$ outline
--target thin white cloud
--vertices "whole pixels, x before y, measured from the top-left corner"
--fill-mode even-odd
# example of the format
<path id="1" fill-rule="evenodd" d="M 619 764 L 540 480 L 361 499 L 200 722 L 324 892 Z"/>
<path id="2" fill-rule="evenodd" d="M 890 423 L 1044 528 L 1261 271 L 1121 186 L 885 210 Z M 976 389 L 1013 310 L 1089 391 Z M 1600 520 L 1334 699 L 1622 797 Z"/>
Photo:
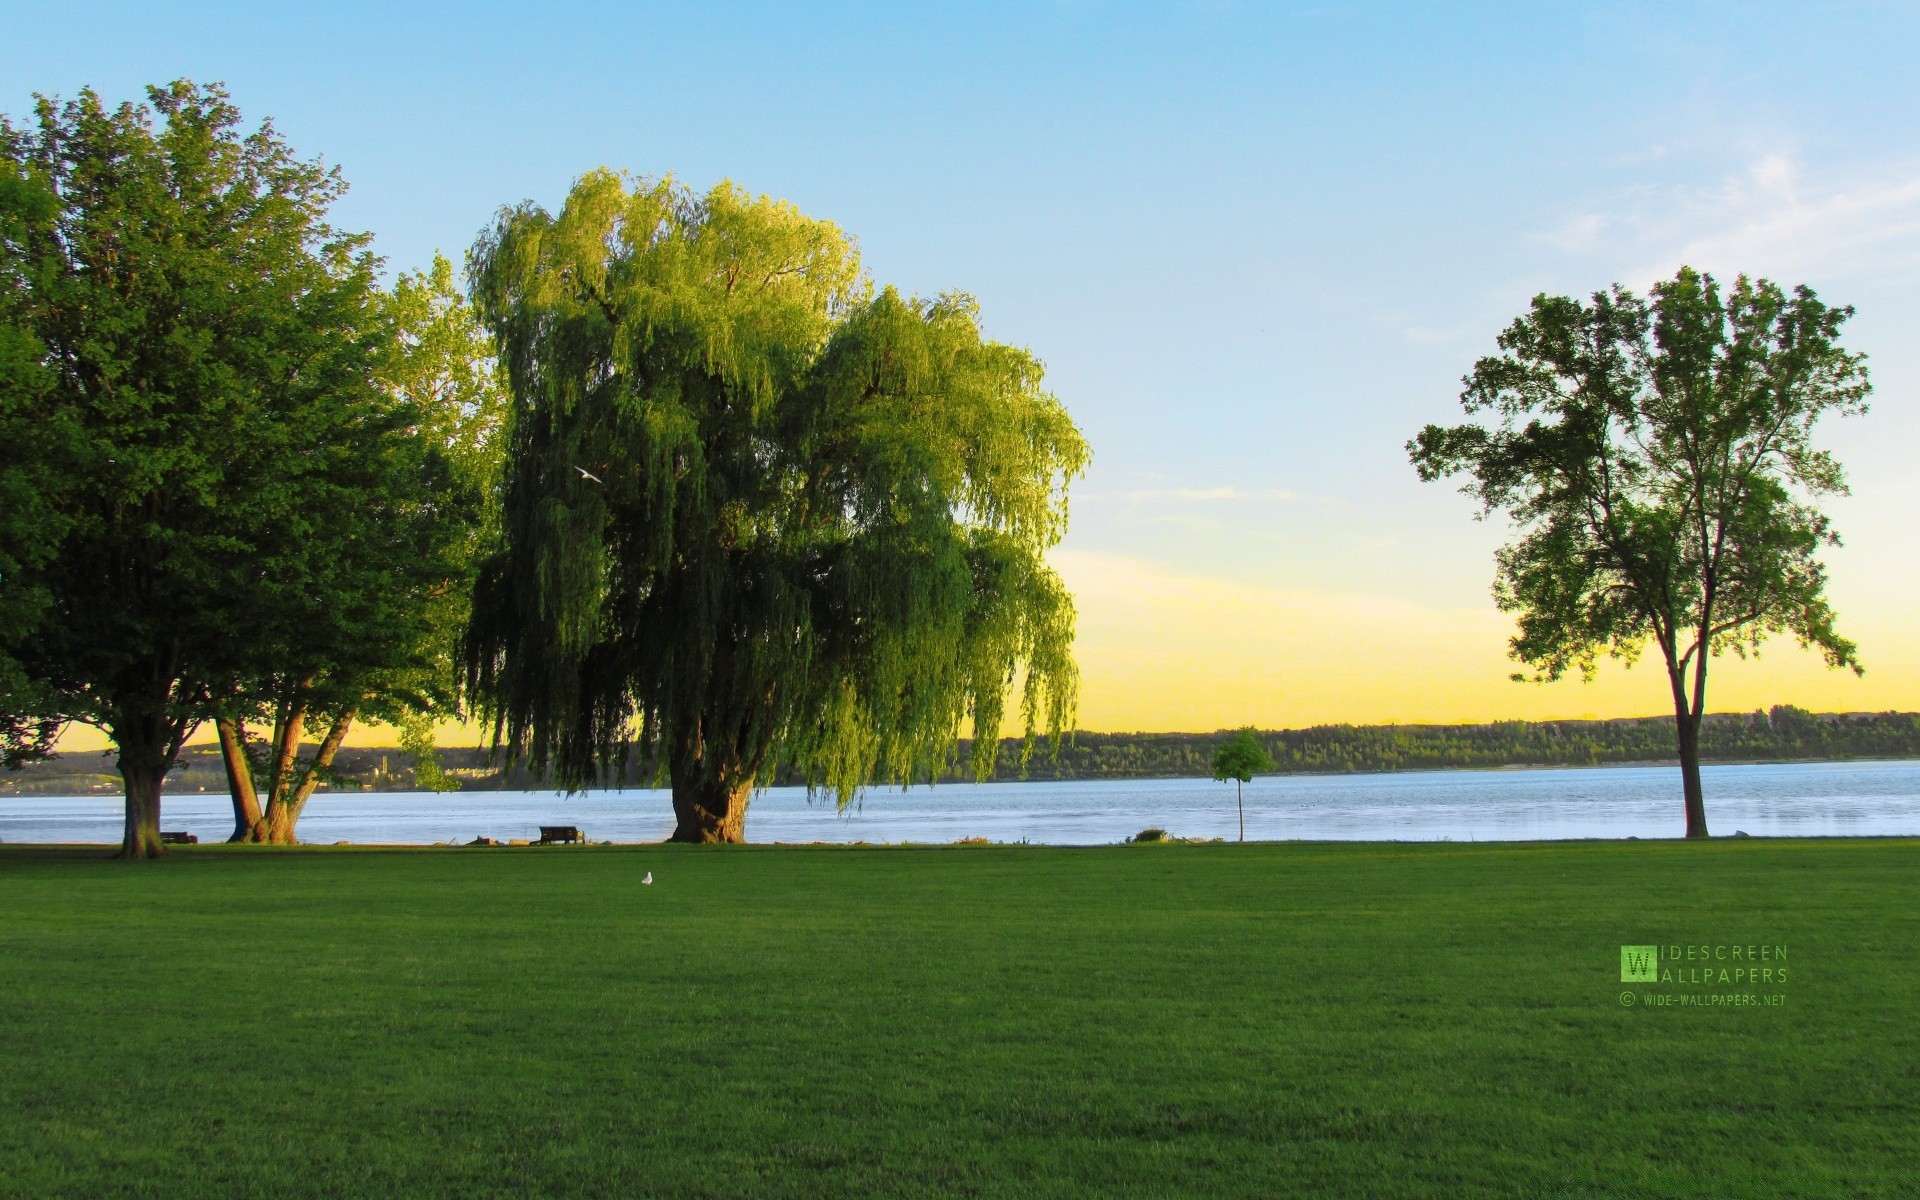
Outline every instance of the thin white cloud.
<path id="1" fill-rule="evenodd" d="M 1537 239 L 1565 250 L 1574 251 L 1584 250 L 1596 244 L 1612 223 L 1612 219 L 1605 213 L 1589 212 L 1571 217 L 1555 228 L 1536 235 Z"/>
<path id="2" fill-rule="evenodd" d="M 1739 273 L 1765 275 L 1787 283 L 1810 279 L 1907 277 L 1920 272 L 1920 166 L 1885 168 L 1844 178 L 1811 176 L 1791 154 L 1769 153 L 1755 157 L 1743 171 L 1707 186 L 1635 187 L 1535 235 L 1534 240 L 1569 253 L 1639 264 L 1622 275 L 1622 281 L 1640 287 L 1686 264 L 1726 277 Z"/>

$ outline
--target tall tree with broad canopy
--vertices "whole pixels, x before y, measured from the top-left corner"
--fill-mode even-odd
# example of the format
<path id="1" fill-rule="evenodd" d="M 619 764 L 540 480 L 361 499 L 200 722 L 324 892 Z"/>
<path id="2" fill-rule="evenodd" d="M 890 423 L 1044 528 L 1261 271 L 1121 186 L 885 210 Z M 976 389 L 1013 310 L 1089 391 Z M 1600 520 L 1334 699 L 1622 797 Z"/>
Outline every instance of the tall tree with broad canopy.
<path id="1" fill-rule="evenodd" d="M 449 260 L 438 254 L 428 272 L 403 273 L 377 303 L 389 337 L 374 370 L 376 383 L 412 427 L 360 463 L 351 482 L 334 471 L 333 486 L 350 482 L 358 489 L 315 506 L 313 534 L 302 543 L 319 558 L 292 586 L 259 592 L 263 605 L 249 622 L 256 638 L 276 630 L 274 669 L 239 686 L 225 715 L 216 721 L 236 821 L 231 841 L 293 844 L 298 820 L 356 720 L 369 717 L 396 726 L 428 786 L 448 787 L 433 756 L 433 721 L 458 714 L 456 654 L 466 623 L 474 566 L 489 533 L 481 501 L 497 484 L 503 397 L 495 379 L 491 342 L 457 288 Z M 324 730 L 312 749 L 302 750 L 303 734 Z M 265 726 L 265 739 L 252 738 L 249 723 Z"/>
<path id="2" fill-rule="evenodd" d="M 671 782 L 677 841 L 740 842 L 751 790 L 783 767 L 846 802 L 866 783 L 924 780 L 950 761 L 963 722 L 971 722 L 973 769 L 990 772 L 1009 693 L 1017 687 L 1028 742 L 1069 722 L 1076 695 L 1072 601 L 1043 558 L 1067 525 L 1066 490 L 1089 451 L 1029 352 L 983 339 L 974 302 L 957 294 L 925 302 L 870 288 L 852 243 L 836 226 L 724 183 L 701 197 L 673 184 L 597 172 L 581 178 L 557 216 L 528 204 L 504 213 L 473 249 L 474 304 L 494 333 L 510 389 L 501 548 L 481 570 L 467 646 L 467 683 L 509 751 L 575 788 L 639 766 Z"/>
<path id="3" fill-rule="evenodd" d="M 63 105 L 42 97 L 29 127 L 1 121 L 0 292 L 10 341 L 24 350 L 25 367 L 0 376 L 0 412 L 45 428 L 42 501 L 56 539 L 0 585 L 36 608 L 33 622 L 7 620 L 0 644 L 32 690 L 30 717 L 80 720 L 106 730 L 116 746 L 126 797 L 123 856 L 157 856 L 161 783 L 199 722 L 231 713 L 233 690 L 278 669 L 288 626 L 260 623 L 267 606 L 338 586 L 357 569 L 322 543 L 328 521 L 399 475 L 432 467 L 402 444 L 412 417 L 371 382 L 388 335 L 375 303 L 375 263 L 364 236 L 337 232 L 324 217 L 344 186 L 335 171 L 297 158 L 267 123 L 247 134 L 223 89 L 182 82 L 148 90 L 149 104 L 107 108 L 91 90 Z M 346 614 L 342 626 L 365 627 L 367 614 Z M 409 535 L 380 530 L 404 547 Z"/>
<path id="4" fill-rule="evenodd" d="M 1465 381 L 1462 406 L 1495 422 L 1425 427 L 1407 448 L 1422 480 L 1465 474 L 1464 493 L 1513 520 L 1521 537 L 1497 553 L 1494 595 L 1501 609 L 1518 615 L 1510 652 L 1541 680 L 1556 680 L 1571 668 L 1590 678 L 1602 653 L 1632 663 L 1651 642 L 1661 653 L 1675 715 L 1688 838 L 1708 836 L 1698 753 L 1711 656 L 1757 653 L 1768 636 L 1785 633 L 1821 653 L 1831 667 L 1861 671 L 1854 644 L 1837 633 L 1818 551 L 1840 541 L 1816 502 L 1847 491 L 1842 467 L 1812 440 L 1822 416 L 1862 414 L 1870 391 L 1863 355 L 1842 349 L 1837 335 L 1852 309 L 1829 307 L 1804 285 L 1789 293 L 1771 282 L 1740 277 L 1725 294 L 1712 277 L 1684 268 L 1644 299 L 1617 286 L 1586 301 L 1543 295 L 1497 339 L 1501 354 L 1481 359 Z"/>

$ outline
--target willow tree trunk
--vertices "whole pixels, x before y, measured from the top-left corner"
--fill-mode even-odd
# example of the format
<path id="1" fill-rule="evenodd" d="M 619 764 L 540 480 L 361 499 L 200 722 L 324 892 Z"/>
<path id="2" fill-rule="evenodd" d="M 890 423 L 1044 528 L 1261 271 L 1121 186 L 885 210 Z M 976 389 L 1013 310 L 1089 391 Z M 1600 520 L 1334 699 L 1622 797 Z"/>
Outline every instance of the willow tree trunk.
<path id="1" fill-rule="evenodd" d="M 744 823 L 752 786 L 750 781 L 730 785 L 707 782 L 673 783 L 672 802 L 677 825 L 669 840 L 675 842 L 711 844 L 744 842 Z"/>

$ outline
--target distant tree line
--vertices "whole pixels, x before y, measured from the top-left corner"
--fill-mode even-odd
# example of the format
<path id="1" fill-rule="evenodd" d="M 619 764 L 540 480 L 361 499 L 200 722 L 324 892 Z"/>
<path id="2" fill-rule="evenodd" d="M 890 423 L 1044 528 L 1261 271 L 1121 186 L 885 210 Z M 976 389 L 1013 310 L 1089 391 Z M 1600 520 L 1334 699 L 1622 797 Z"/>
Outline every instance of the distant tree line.
<path id="1" fill-rule="evenodd" d="M 1538 766 L 1575 767 L 1676 761 L 1671 717 L 1595 721 L 1503 722 L 1469 725 L 1326 725 L 1294 730 L 1256 731 L 1254 736 L 1275 763 L 1274 774 L 1344 773 Z M 1746 714 L 1709 714 L 1703 722 L 1703 757 L 1712 762 L 1920 758 L 1920 713 L 1815 714 L 1789 705 Z M 1215 751 L 1233 734 L 1223 733 L 1079 733 L 1063 738 L 1057 757 L 1040 748 L 1022 771 L 1017 739 L 1008 739 L 998 758 L 994 781 L 1179 777 L 1212 777 Z M 537 790 L 553 784 L 519 765 L 504 771 L 482 748 L 430 748 L 422 769 L 419 756 L 405 748 L 343 748 L 322 789 L 387 791 L 452 790 Z M 94 755 L 70 754 L 0 777 L 0 795 L 118 792 L 121 783 Z M 168 792 L 222 791 L 225 785 L 215 747 L 188 747 L 167 782 Z M 941 773 L 941 783 L 971 779 L 964 743 L 954 766 Z M 781 786 L 805 782 L 791 774 L 774 781 Z M 651 781 L 630 777 L 628 786 L 644 786 Z M 597 786 L 614 786 L 611 774 Z"/>
<path id="2" fill-rule="evenodd" d="M 1595 721 L 1509 721 L 1469 725 L 1330 725 L 1255 733 L 1281 774 L 1375 772 L 1532 766 L 1574 767 L 1676 761 L 1672 716 Z M 1763 712 L 1707 715 L 1703 723 L 1702 758 L 1714 762 L 1920 758 L 1920 713 L 1817 714 L 1787 705 Z M 1057 758 L 1044 751 L 1034 754 L 1023 774 L 1015 755 L 1003 753 L 995 779 L 1095 779 L 1155 777 L 1212 777 L 1213 750 L 1233 734 L 1078 733 L 1062 741 Z"/>

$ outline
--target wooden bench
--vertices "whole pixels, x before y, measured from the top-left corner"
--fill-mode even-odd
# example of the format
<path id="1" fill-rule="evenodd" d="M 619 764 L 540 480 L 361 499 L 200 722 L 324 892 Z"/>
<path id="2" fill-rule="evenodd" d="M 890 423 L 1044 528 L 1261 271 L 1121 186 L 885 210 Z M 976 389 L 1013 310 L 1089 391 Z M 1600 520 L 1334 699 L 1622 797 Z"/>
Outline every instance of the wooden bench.
<path id="1" fill-rule="evenodd" d="M 179 831 L 162 831 L 159 836 L 162 844 L 181 845 L 198 844 L 197 836 L 189 832 Z"/>
<path id="2" fill-rule="evenodd" d="M 546 845 L 572 843 L 584 843 L 586 839 L 580 830 L 573 826 L 540 826 L 539 844 Z"/>

